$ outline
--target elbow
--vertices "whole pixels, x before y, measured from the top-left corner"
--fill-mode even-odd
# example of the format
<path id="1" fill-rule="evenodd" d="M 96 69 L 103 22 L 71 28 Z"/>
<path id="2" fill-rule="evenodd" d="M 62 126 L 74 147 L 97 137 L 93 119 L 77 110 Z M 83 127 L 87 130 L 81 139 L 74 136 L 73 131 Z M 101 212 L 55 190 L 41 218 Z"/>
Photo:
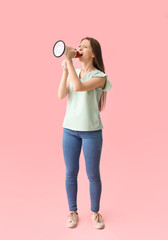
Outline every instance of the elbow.
<path id="1" fill-rule="evenodd" d="M 68 94 L 62 95 L 58 95 L 60 94 L 57 95 L 58 99 L 64 99 L 67 95 Z"/>
<path id="2" fill-rule="evenodd" d="M 62 99 L 62 97 L 58 96 L 57 95 L 58 99 Z"/>
<path id="3" fill-rule="evenodd" d="M 63 99 L 64 96 L 63 95 L 61 91 L 58 91 L 57 94 L 58 99 Z"/>
<path id="4" fill-rule="evenodd" d="M 58 99 L 63 99 L 63 96 L 58 94 L 58 96 L 57 94 Z"/>
<path id="5" fill-rule="evenodd" d="M 72 89 L 76 92 L 81 91 L 81 87 L 79 86 L 78 88 L 77 86 Z"/>
<path id="6" fill-rule="evenodd" d="M 65 98 L 67 96 L 58 96 L 58 100 L 59 98 L 60 100 Z"/>
<path id="7" fill-rule="evenodd" d="M 57 95 L 58 98 L 61 99 L 65 98 L 68 94 L 70 92 L 68 90 L 64 92 L 58 90 Z"/>
<path id="8" fill-rule="evenodd" d="M 74 84 L 73 89 L 73 91 L 78 92 L 78 91 L 82 91 L 82 87 L 83 87 L 82 83 L 78 83 L 80 84 L 76 84 L 76 87 Z"/>

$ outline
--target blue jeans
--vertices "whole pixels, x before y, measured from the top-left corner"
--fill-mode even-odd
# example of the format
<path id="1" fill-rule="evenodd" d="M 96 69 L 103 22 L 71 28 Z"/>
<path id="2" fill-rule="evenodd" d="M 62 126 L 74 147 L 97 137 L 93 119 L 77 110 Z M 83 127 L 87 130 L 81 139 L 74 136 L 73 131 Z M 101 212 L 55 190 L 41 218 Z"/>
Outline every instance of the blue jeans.
<path id="1" fill-rule="evenodd" d="M 93 131 L 79 131 L 63 128 L 63 135 L 62 140 L 63 152 L 66 169 L 66 177 L 65 182 L 66 190 L 68 201 L 70 211 L 74 211 L 77 210 L 77 201 L 76 203 L 77 197 L 77 177 L 79 169 L 79 161 L 81 150 L 81 146 L 83 147 L 84 159 L 85 157 L 86 170 L 90 185 L 91 211 L 96 212 L 100 211 L 99 210 L 101 193 L 102 187 L 100 175 L 100 160 L 103 140 L 102 133 L 102 129 Z"/>

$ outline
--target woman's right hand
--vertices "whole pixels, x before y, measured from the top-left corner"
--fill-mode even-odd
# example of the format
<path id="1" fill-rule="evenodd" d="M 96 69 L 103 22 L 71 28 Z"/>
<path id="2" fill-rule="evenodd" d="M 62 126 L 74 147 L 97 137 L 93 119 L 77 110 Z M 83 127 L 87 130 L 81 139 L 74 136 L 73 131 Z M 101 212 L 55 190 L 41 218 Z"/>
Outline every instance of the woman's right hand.
<path id="1" fill-rule="evenodd" d="M 62 64 L 63 70 L 67 70 L 68 72 L 67 61 L 65 60 L 63 60 Z"/>

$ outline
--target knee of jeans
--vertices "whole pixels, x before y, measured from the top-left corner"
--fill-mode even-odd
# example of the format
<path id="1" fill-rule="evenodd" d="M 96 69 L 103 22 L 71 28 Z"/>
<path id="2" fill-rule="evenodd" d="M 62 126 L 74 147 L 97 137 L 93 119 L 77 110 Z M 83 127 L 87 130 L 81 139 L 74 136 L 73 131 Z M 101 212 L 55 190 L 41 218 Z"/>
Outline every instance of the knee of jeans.
<path id="1" fill-rule="evenodd" d="M 88 175 L 88 178 L 90 182 L 99 182 L 100 180 L 100 174 L 96 174 L 98 175 Z"/>
<path id="2" fill-rule="evenodd" d="M 78 170 L 66 170 L 66 178 L 69 179 L 76 179 L 78 174 Z"/>

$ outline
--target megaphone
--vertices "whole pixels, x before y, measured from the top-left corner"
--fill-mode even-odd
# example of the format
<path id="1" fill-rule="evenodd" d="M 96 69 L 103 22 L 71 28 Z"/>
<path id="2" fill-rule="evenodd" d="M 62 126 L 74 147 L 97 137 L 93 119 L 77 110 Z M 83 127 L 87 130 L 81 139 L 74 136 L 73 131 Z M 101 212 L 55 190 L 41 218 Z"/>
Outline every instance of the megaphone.
<path id="1" fill-rule="evenodd" d="M 62 56 L 64 53 L 66 49 L 66 46 L 64 42 L 65 41 L 59 40 L 54 44 L 53 48 L 53 52 L 54 56 L 58 58 Z M 74 58 L 77 58 L 83 55 L 80 53 L 75 49 L 73 50 L 76 50 L 76 56 L 75 54 Z"/>

